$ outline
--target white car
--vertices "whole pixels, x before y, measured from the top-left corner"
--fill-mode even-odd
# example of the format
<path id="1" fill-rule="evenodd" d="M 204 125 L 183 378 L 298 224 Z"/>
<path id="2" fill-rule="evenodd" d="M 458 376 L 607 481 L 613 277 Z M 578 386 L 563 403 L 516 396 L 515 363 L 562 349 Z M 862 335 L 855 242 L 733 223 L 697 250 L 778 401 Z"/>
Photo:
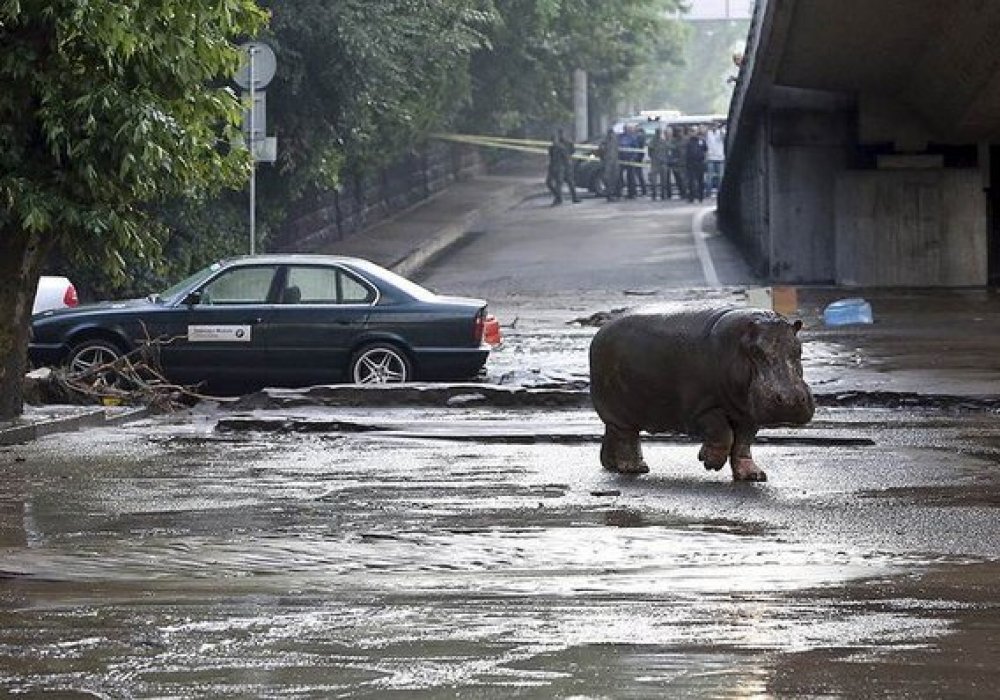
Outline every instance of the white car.
<path id="1" fill-rule="evenodd" d="M 41 276 L 39 280 L 33 307 L 32 314 L 37 314 L 43 311 L 62 308 L 77 307 L 79 301 L 75 287 L 69 279 L 59 276 Z"/>

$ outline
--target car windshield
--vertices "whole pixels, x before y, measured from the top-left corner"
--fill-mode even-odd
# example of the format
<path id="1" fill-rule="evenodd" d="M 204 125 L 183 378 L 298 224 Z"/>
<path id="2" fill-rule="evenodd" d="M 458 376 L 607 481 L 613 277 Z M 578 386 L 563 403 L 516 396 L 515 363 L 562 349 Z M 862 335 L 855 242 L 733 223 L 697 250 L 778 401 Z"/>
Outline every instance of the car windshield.
<path id="1" fill-rule="evenodd" d="M 222 268 L 220 263 L 215 263 L 202 269 L 160 293 L 151 295 L 150 298 L 155 301 L 170 301 L 191 288 L 196 286 Z"/>

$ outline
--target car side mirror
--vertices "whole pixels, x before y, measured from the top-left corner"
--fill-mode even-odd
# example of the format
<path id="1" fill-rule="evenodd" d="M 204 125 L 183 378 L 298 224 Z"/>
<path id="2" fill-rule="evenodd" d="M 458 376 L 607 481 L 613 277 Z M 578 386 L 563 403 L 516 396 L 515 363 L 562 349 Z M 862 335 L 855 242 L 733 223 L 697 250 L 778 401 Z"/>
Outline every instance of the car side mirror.
<path id="1" fill-rule="evenodd" d="M 183 304 L 187 306 L 192 306 L 199 305 L 202 300 L 202 291 L 192 291 L 183 299 Z"/>

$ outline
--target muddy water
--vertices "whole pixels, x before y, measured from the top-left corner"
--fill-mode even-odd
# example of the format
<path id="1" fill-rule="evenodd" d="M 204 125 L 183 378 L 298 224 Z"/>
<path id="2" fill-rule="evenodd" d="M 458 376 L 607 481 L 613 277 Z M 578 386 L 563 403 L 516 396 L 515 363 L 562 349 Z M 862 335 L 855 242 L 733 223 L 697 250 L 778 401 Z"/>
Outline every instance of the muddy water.
<path id="1" fill-rule="evenodd" d="M 905 691 L 910 697 L 991 696 L 1000 620 L 993 588 L 1000 546 L 995 535 L 1000 439 L 992 416 L 824 410 L 811 434 L 868 437 L 877 443 L 832 449 L 808 442 L 763 444 L 756 451 L 772 477 L 766 485 L 736 485 L 699 467 L 692 444 L 651 441 L 645 448 L 652 474 L 630 479 L 601 471 L 591 442 L 504 444 L 494 438 L 505 430 L 583 435 L 599 429 L 590 413 L 467 412 L 380 412 L 377 418 L 408 425 L 409 435 L 217 433 L 211 416 L 63 436 L 0 451 L 0 685 L 6 692 L 72 690 L 107 697 L 767 697 L 795 693 L 849 697 Z M 421 438 L 443 424 L 491 435 L 489 445 Z"/>

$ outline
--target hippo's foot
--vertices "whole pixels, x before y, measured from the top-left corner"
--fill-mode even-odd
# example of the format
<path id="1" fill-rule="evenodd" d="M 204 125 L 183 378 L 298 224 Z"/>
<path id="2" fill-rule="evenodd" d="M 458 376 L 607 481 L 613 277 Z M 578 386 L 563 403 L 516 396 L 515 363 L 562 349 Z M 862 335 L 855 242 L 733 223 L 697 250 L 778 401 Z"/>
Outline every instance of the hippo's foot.
<path id="1" fill-rule="evenodd" d="M 752 458 L 744 457 L 731 462 L 734 481 L 766 482 L 767 478 L 766 473 L 758 467 Z"/>
<path id="2" fill-rule="evenodd" d="M 636 462 L 629 462 L 618 464 L 616 467 L 616 471 L 623 474 L 644 474 L 650 471 L 649 466 L 643 461 Z"/>
<path id="3" fill-rule="evenodd" d="M 729 457 L 729 449 L 726 447 L 718 447 L 707 444 L 703 444 L 699 451 L 698 456 L 699 461 L 703 462 L 706 469 L 719 471 L 724 465 Z"/>
<path id="4" fill-rule="evenodd" d="M 607 426 L 601 447 L 600 455 L 602 466 L 608 470 L 628 474 L 641 474 L 646 473 L 650 470 L 643 458 L 638 431 L 628 431 Z"/>

